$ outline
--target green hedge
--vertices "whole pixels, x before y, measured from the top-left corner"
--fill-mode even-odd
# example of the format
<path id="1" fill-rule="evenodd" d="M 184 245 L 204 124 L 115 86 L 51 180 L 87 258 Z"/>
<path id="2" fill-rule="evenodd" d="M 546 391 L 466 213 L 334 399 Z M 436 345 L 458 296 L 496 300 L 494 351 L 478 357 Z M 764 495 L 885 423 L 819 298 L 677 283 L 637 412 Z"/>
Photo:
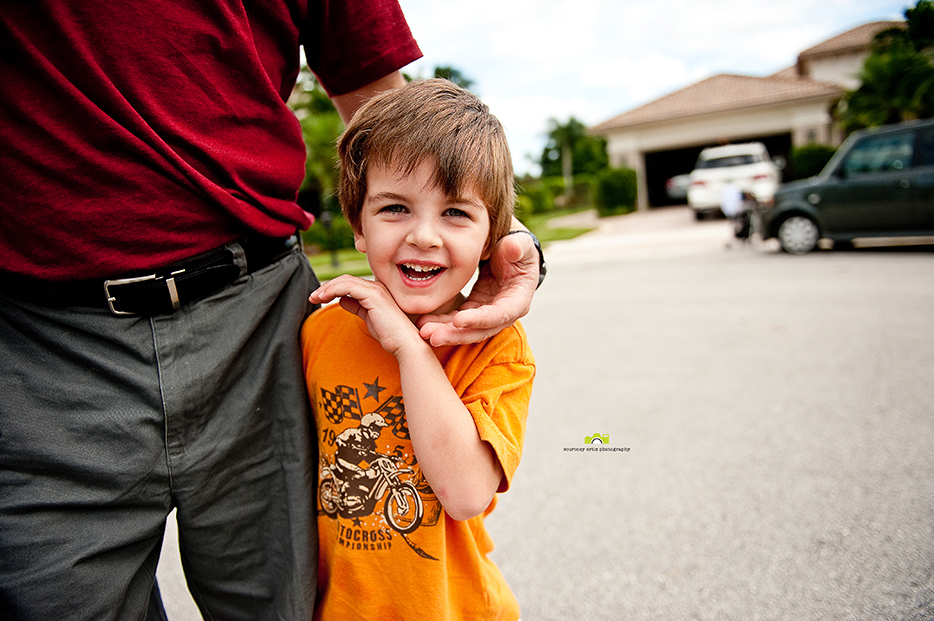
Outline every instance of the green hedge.
<path id="1" fill-rule="evenodd" d="M 593 204 L 594 188 L 594 175 L 584 173 L 573 176 L 573 185 L 570 192 L 566 191 L 563 177 L 544 177 L 540 179 L 527 179 L 518 183 L 519 188 L 517 209 L 516 213 L 520 220 L 525 215 L 548 213 L 557 209 L 563 209 L 589 206 Z"/>
<path id="2" fill-rule="evenodd" d="M 545 177 L 540 179 L 528 180 L 519 183 L 519 206 L 517 213 L 536 214 L 546 213 L 555 209 L 555 199 L 564 193 L 564 181 L 559 177 Z"/>
<path id="3" fill-rule="evenodd" d="M 629 213 L 635 210 L 637 195 L 637 178 L 634 170 L 627 168 L 610 168 L 597 173 L 594 185 L 594 199 L 598 212 L 602 216 Z"/>
<path id="4" fill-rule="evenodd" d="M 819 174 L 835 152 L 835 148 L 825 145 L 812 143 L 801 147 L 793 148 L 789 155 L 789 165 L 783 180 L 788 181 L 803 179 Z"/>

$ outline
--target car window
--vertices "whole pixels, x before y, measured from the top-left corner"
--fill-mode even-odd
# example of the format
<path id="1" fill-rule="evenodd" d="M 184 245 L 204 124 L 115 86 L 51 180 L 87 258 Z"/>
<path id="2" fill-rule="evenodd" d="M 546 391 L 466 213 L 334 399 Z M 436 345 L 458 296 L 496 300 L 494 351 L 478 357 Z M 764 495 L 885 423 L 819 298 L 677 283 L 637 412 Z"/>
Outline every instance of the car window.
<path id="1" fill-rule="evenodd" d="M 857 143 L 847 155 L 843 165 L 843 171 L 848 176 L 861 174 L 903 170 L 910 167 L 913 155 L 913 133 L 909 132 L 883 136 L 870 136 Z"/>
<path id="2" fill-rule="evenodd" d="M 730 167 L 752 164 L 756 162 L 754 155 L 750 154 L 737 155 L 708 159 L 699 159 L 696 166 L 697 169 L 704 169 Z"/>
<path id="3" fill-rule="evenodd" d="M 919 165 L 924 166 L 934 166 L 934 127 L 921 132 L 919 143 Z"/>

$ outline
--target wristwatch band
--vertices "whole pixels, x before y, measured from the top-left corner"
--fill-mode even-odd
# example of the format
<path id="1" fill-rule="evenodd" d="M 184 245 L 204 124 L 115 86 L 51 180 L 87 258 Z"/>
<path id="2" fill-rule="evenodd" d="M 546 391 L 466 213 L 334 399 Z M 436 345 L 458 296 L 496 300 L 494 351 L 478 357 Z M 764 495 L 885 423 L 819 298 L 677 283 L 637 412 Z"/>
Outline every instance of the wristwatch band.
<path id="1" fill-rule="evenodd" d="M 543 251 L 539 239 L 530 231 L 524 229 L 510 230 L 507 235 L 520 233 L 527 234 L 531 237 L 538 252 L 540 260 L 539 267 L 539 276 L 536 288 L 540 287 L 547 273 L 547 266 L 545 261 Z"/>

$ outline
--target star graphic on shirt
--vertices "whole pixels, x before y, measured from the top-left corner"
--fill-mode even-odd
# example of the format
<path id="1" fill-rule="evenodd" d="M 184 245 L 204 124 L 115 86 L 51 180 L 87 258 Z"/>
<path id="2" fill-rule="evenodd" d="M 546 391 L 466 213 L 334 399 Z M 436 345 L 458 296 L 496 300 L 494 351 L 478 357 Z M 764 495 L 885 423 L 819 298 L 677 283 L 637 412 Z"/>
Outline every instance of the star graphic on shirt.
<path id="1" fill-rule="evenodd" d="M 364 386 L 366 387 L 366 393 L 364 398 L 368 398 L 372 397 L 377 401 L 379 401 L 379 396 L 381 391 L 386 389 L 383 387 L 379 386 L 379 381 L 378 376 L 374 382 L 375 383 L 369 384 L 364 382 Z"/>

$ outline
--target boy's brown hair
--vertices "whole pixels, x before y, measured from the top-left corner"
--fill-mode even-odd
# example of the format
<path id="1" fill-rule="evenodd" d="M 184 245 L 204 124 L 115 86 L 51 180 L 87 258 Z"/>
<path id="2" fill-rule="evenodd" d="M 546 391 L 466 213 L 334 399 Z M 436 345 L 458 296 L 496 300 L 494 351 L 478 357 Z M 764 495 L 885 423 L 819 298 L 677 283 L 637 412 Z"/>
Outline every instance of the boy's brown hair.
<path id="1" fill-rule="evenodd" d="M 355 231 L 360 233 L 361 211 L 366 195 L 368 166 L 395 167 L 404 175 L 411 174 L 425 160 L 435 161 L 435 171 L 432 181 L 448 197 L 458 197 L 468 187 L 473 187 L 487 205 L 490 222 L 489 244 L 505 235 L 509 230 L 515 202 L 515 182 L 511 158 L 503 127 L 482 101 L 470 92 L 444 79 L 415 80 L 401 88 L 379 93 L 357 111 L 339 139 L 338 150 L 341 163 L 339 197 L 344 215 Z"/>

